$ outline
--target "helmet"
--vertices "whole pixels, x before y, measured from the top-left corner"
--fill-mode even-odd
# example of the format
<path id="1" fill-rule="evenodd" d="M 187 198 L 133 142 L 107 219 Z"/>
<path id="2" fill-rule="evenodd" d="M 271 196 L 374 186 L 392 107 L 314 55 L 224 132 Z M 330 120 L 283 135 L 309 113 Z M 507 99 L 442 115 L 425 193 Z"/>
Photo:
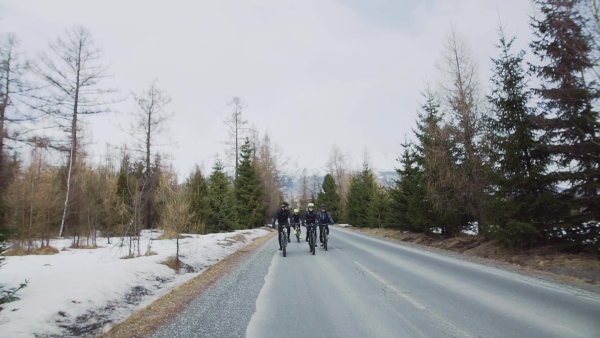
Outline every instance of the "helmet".
<path id="1" fill-rule="evenodd" d="M 281 207 L 289 207 L 289 203 L 285 201 L 284 200 L 281 204 Z"/>
<path id="2" fill-rule="evenodd" d="M 320 209 L 326 209 L 326 208 L 325 204 L 321 204 L 320 207 Z"/>
<path id="3" fill-rule="evenodd" d="M 307 208 L 314 208 L 314 203 L 310 202 L 312 203 L 308 203 Z"/>
<path id="4" fill-rule="evenodd" d="M 299 213 L 299 210 L 300 209 L 296 208 L 292 211 L 295 213 Z"/>

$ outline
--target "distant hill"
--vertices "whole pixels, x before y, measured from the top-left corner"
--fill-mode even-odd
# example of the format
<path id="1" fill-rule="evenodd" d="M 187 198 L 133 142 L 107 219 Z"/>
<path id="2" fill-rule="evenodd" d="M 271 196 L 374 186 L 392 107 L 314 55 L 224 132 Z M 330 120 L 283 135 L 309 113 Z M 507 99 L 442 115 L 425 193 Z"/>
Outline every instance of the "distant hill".
<path id="1" fill-rule="evenodd" d="M 288 194 L 291 193 L 295 195 L 299 195 L 302 181 L 302 176 L 298 175 L 283 175 L 280 182 L 284 190 L 284 193 Z M 381 184 L 386 187 L 392 187 L 394 184 L 396 179 L 398 179 L 398 175 L 396 171 L 391 170 L 380 170 L 374 171 L 375 179 Z M 317 175 L 319 176 L 308 176 L 308 181 L 309 187 L 313 186 L 315 179 L 319 187 L 321 186 L 324 179 L 324 176 Z"/>

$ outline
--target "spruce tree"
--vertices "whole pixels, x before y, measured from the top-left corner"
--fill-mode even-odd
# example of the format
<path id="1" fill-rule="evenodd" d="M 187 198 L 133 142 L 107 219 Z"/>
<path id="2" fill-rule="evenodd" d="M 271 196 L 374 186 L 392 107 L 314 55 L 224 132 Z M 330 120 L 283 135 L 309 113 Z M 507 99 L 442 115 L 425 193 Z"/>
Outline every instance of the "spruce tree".
<path id="1" fill-rule="evenodd" d="M 208 196 L 208 184 L 206 180 L 203 176 L 199 167 L 196 167 L 193 173 L 191 173 L 186 182 L 187 193 L 193 215 L 192 223 L 193 225 L 193 231 L 203 234 L 211 231 L 207 227 L 211 212 Z"/>
<path id="2" fill-rule="evenodd" d="M 240 162 L 237 167 L 237 176 L 235 182 L 235 196 L 237 209 L 237 213 L 239 217 L 239 224 L 241 228 L 248 229 L 262 226 L 264 222 L 264 209 L 261 203 L 263 197 L 259 179 L 253 161 L 253 147 L 247 138 L 241 148 L 240 157 Z"/>
<path id="3" fill-rule="evenodd" d="M 208 199 L 211 213 L 209 217 L 209 225 L 214 232 L 229 231 L 236 229 L 235 199 L 234 198 L 230 180 L 224 172 L 223 164 L 218 160 L 213 167 L 213 171 L 209 179 Z"/>
<path id="4" fill-rule="evenodd" d="M 433 207 L 427 196 L 427 189 L 422 168 L 417 165 L 417 156 L 411 144 L 404 144 L 404 154 L 399 160 L 401 167 L 396 170 L 399 176 L 393 193 L 391 197 L 394 205 L 395 226 L 401 229 L 417 232 L 428 232 L 430 228 L 435 227 L 435 218 L 433 214 Z"/>
<path id="5" fill-rule="evenodd" d="M 365 163 L 362 171 L 352 176 L 350 184 L 350 188 L 348 193 L 347 210 L 347 221 L 352 225 L 362 227 L 371 227 L 375 225 L 370 223 L 369 214 L 369 210 L 372 206 L 372 203 L 374 199 L 376 184 L 374 176 L 369 166 Z"/>
<path id="6" fill-rule="evenodd" d="M 440 228 L 443 235 L 450 235 L 463 229 L 468 219 L 466 207 L 461 201 L 455 188 L 456 181 L 455 176 L 460 174 L 455 167 L 457 162 L 456 147 L 453 142 L 452 133 L 449 127 L 444 125 L 439 100 L 430 89 L 424 91 L 425 101 L 418 113 L 416 124 L 417 128 L 413 130 L 417 139 L 414 145 L 414 161 L 407 153 L 403 159 L 404 169 L 410 163 L 409 173 L 412 178 L 412 192 L 413 197 L 409 212 L 408 198 L 406 202 L 406 222 L 416 231 L 423 231 L 428 232 L 435 228 Z"/>
<path id="7" fill-rule="evenodd" d="M 337 188 L 335 181 L 332 175 L 327 174 L 324 178 L 322 186 L 322 191 L 318 193 L 317 200 L 317 207 L 321 204 L 325 204 L 328 210 L 336 222 L 340 219 L 340 197 L 336 190 Z"/>
<path id="8" fill-rule="evenodd" d="M 542 101 L 541 125 L 544 132 L 541 140 L 550 155 L 554 159 L 556 168 L 552 174 L 555 184 L 565 186 L 558 199 L 569 204 L 563 211 L 559 226 L 555 227 L 556 231 L 555 236 L 561 236 L 563 232 L 579 226 L 584 222 L 600 219 L 600 136 L 600 126 L 598 108 L 599 91 L 595 76 L 591 76 L 595 65 L 592 54 L 592 38 L 585 29 L 585 21 L 580 12 L 582 0 L 534 0 L 542 17 L 532 19 L 532 25 L 536 38 L 531 44 L 532 52 L 539 58 L 540 64 L 531 66 L 541 83 L 535 92 Z"/>
<path id="9" fill-rule="evenodd" d="M 373 199 L 370 204 L 370 207 L 368 211 L 368 224 L 371 226 L 381 228 L 390 228 L 394 217 L 391 216 L 391 212 L 392 204 L 389 189 L 381 185 L 376 183 L 374 191 Z"/>
<path id="10" fill-rule="evenodd" d="M 487 120 L 488 130 L 490 198 L 487 204 L 487 216 L 489 222 L 497 227 L 493 234 L 500 242 L 508 246 L 532 246 L 544 237 L 544 233 L 558 216 L 554 213 L 560 209 L 554 201 L 554 190 L 545 171 L 549 163 L 549 156 L 543 152 L 543 148 L 535 136 L 540 133 L 534 122 L 535 118 L 534 111 L 528 106 L 531 95 L 527 89 L 526 74 L 523 68 L 523 50 L 513 55 L 511 48 L 515 38 L 507 39 L 500 28 L 500 57 L 492 60 L 494 73 L 491 80 L 493 85 L 492 93 L 488 98 L 494 114 Z"/>

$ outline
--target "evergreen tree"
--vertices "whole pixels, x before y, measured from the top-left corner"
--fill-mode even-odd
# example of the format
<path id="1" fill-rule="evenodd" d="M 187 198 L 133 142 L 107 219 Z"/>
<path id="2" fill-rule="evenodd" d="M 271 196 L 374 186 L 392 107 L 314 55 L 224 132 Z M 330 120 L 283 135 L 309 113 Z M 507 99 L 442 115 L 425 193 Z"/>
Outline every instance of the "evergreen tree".
<path id="1" fill-rule="evenodd" d="M 488 121 L 489 158 L 490 166 L 489 176 L 490 186 L 487 214 L 489 223 L 496 226 L 494 233 L 497 240 L 508 246 L 531 246 L 542 238 L 554 219 L 560 217 L 554 213 L 559 209 L 554 201 L 554 190 L 550 183 L 546 174 L 546 169 L 549 163 L 549 156 L 542 151 L 543 147 L 538 141 L 535 134 L 540 134 L 534 122 L 534 113 L 528 106 L 531 94 L 526 87 L 525 71 L 522 66 L 524 51 L 512 55 L 511 47 L 515 39 L 507 40 L 502 29 L 500 29 L 500 57 L 492 60 L 494 67 L 494 73 L 492 79 L 493 89 L 489 98 L 494 114 Z"/>
<path id="2" fill-rule="evenodd" d="M 597 83 L 591 74 L 595 65 L 592 55 L 592 38 L 584 28 L 585 22 L 580 12 L 582 0 L 534 0 L 541 14 L 541 19 L 532 18 L 532 25 L 536 39 L 530 44 L 533 51 L 542 64 L 531 67 L 541 82 L 540 86 L 535 90 L 542 102 L 541 120 L 544 133 L 541 140 L 557 167 L 552 176 L 556 184 L 566 186 L 560 195 L 560 200 L 570 203 L 560 218 L 561 223 L 556 227 L 558 236 L 564 231 L 580 226 L 584 222 L 600 219 L 600 149 L 598 101 L 600 94 Z"/>
<path id="3" fill-rule="evenodd" d="M 436 227 L 440 228 L 442 233 L 448 235 L 461 231 L 468 219 L 466 207 L 461 201 L 456 190 L 456 185 L 459 180 L 455 176 L 461 174 L 455 167 L 458 160 L 456 155 L 458 151 L 454 143 L 450 127 L 443 125 L 442 115 L 438 98 L 428 88 L 424 94 L 426 100 L 418 114 L 417 127 L 414 131 L 417 141 L 414 145 L 414 160 L 410 158 L 410 152 L 402 159 L 404 166 L 403 170 L 406 170 L 406 165 L 410 163 L 409 173 L 405 174 L 413 177 L 409 189 L 414 196 L 409 211 L 408 198 L 406 198 L 406 223 L 414 226 L 414 230 L 420 229 L 427 232 Z M 405 173 L 399 172 L 402 177 Z"/>
<path id="4" fill-rule="evenodd" d="M 376 183 L 374 191 L 373 199 L 370 204 L 370 207 L 368 211 L 368 224 L 374 227 L 383 228 L 388 228 L 392 225 L 393 218 L 391 215 L 391 211 L 392 205 L 389 190 L 383 186 Z"/>
<path id="5" fill-rule="evenodd" d="M 237 223 L 235 209 L 235 200 L 234 198 L 230 180 L 224 172 L 223 164 L 218 160 L 213 167 L 213 171 L 209 180 L 208 198 L 211 211 L 209 219 L 209 225 L 214 232 L 227 231 L 235 230 Z"/>
<path id="6" fill-rule="evenodd" d="M 335 181 L 332 175 L 327 174 L 324 178 L 322 186 L 322 191 L 318 193 L 317 200 L 317 207 L 321 204 L 325 204 L 328 210 L 336 222 L 340 219 L 340 195 L 336 192 L 337 188 Z"/>
<path id="7" fill-rule="evenodd" d="M 347 221 L 352 225 L 362 227 L 371 227 L 375 224 L 370 224 L 369 213 L 370 208 L 374 199 L 375 193 L 376 182 L 373 174 L 367 163 L 364 163 L 362 171 L 352 176 L 350 184 L 350 188 L 348 193 L 347 210 Z"/>
<path id="8" fill-rule="evenodd" d="M 235 181 L 235 196 L 240 226 L 245 229 L 248 229 L 262 226 L 264 223 L 264 209 L 261 203 L 263 197 L 262 194 L 261 184 L 256 171 L 253 161 L 253 147 L 247 138 L 241 148 L 240 157 L 240 162 L 237 166 L 237 177 Z"/>
<path id="9" fill-rule="evenodd" d="M 194 172 L 190 174 L 186 182 L 187 193 L 193 215 L 192 224 L 194 224 L 192 231 L 204 234 L 208 232 L 206 227 L 210 217 L 211 211 L 208 198 L 208 184 L 202 174 L 200 168 L 196 166 Z"/>
<path id="10" fill-rule="evenodd" d="M 402 166 L 396 170 L 400 178 L 396 182 L 396 186 L 391 195 L 394 207 L 394 226 L 402 229 L 417 232 L 428 232 L 436 223 L 435 215 L 433 213 L 433 207 L 427 196 L 427 189 L 423 171 L 417 163 L 417 155 L 410 144 L 404 144 L 404 154 L 399 160 Z"/>

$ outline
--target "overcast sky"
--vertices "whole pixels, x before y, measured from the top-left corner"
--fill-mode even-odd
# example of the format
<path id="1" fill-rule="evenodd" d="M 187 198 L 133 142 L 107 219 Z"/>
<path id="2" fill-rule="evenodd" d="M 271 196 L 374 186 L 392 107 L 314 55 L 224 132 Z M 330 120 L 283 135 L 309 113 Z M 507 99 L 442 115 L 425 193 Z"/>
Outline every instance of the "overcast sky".
<path id="1" fill-rule="evenodd" d="M 172 154 L 174 167 L 184 176 L 198 163 L 208 172 L 216 153 L 224 153 L 222 141 L 227 137 L 222 118 L 232 110 L 226 103 L 234 96 L 239 96 L 247 103 L 242 115 L 263 133 L 268 132 L 276 143 L 303 168 L 323 169 L 334 143 L 350 154 L 355 165 L 360 165 L 365 149 L 369 151 L 372 165 L 379 169 L 393 169 L 405 137 L 410 137 L 425 81 L 436 82 L 435 64 L 452 23 L 469 42 L 480 66 L 481 82 L 487 87 L 490 71 L 490 57 L 497 55 L 495 47 L 499 17 L 506 24 L 508 33 L 518 35 L 517 47 L 524 48 L 530 40 L 528 16 L 534 11 L 530 0 L 250 0 L 195 1 L 115 0 L 92 1 L 70 0 L 3 0 L 0 4 L 0 31 L 17 33 L 23 49 L 31 59 L 72 25 L 82 25 L 90 30 L 95 40 L 104 50 L 103 60 L 108 64 L 114 77 L 105 85 L 118 87 L 123 93 L 140 92 L 154 77 L 172 98 L 170 108 L 175 114 L 168 133 L 177 145 L 160 150 Z M 125 114 L 134 106 L 130 100 L 117 107 L 121 113 L 88 120 L 97 148 L 104 148 L 105 144 L 132 141 L 116 125 L 125 123 Z"/>

